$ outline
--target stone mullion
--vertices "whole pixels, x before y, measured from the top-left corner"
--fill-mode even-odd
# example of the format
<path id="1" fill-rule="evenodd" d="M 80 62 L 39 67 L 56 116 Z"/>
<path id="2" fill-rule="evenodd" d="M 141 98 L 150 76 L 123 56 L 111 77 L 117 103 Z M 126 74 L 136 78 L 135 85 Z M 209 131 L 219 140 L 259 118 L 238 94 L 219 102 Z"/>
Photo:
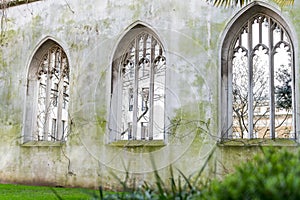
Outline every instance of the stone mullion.
<path id="1" fill-rule="evenodd" d="M 64 82 L 63 75 L 62 51 L 63 50 L 59 49 L 59 55 L 56 59 L 60 60 L 58 68 L 59 69 L 58 80 L 58 94 L 57 111 L 57 128 L 55 138 L 55 140 L 62 140 L 62 113 L 63 95 L 63 86 Z"/>
<path id="2" fill-rule="evenodd" d="M 50 49 L 48 52 L 48 60 L 47 73 L 46 90 L 45 108 L 45 116 L 44 133 L 43 140 L 48 140 L 49 124 L 50 117 L 49 115 L 51 104 L 50 100 L 51 92 L 51 86 L 52 82 L 50 73 L 51 73 L 52 66 L 51 65 L 51 55 L 52 53 Z"/>
<path id="3" fill-rule="evenodd" d="M 147 59 L 146 58 L 147 46 L 147 41 L 148 35 L 146 34 L 144 34 L 143 43 L 143 58 Z"/>
<path id="4" fill-rule="evenodd" d="M 137 138 L 137 126 L 138 102 L 138 89 L 139 67 L 139 38 L 138 36 L 135 40 L 135 66 L 134 71 L 135 69 L 134 78 L 134 88 L 133 92 L 134 98 L 133 115 L 132 130 L 133 136 L 132 134 L 133 140 L 136 140 Z"/>
<path id="5" fill-rule="evenodd" d="M 270 137 L 271 139 L 275 139 L 275 98 L 274 89 L 275 91 L 274 84 L 274 54 L 275 52 L 273 48 L 273 26 L 271 18 L 269 18 L 269 33 L 268 31 L 269 37 L 269 65 L 270 83 L 270 87 L 269 85 L 270 90 L 269 95 L 270 93 Z"/>
<path id="6" fill-rule="evenodd" d="M 249 138 L 253 138 L 253 86 L 253 52 L 254 54 L 252 47 L 252 23 L 254 22 L 249 20 L 248 23 L 248 51 L 249 49 L 248 56 L 248 72 L 249 70 L 248 77 L 248 92 L 249 90 L 248 97 L 248 136 Z"/>
<path id="7" fill-rule="evenodd" d="M 258 19 L 259 29 L 259 44 L 262 44 L 262 27 L 263 17 L 260 19 Z"/>
<path id="8" fill-rule="evenodd" d="M 291 60 L 290 62 L 291 66 L 292 84 L 292 113 L 297 113 L 296 101 L 295 94 L 295 72 L 294 65 L 295 67 L 294 61 L 295 63 L 294 56 L 293 46 L 292 44 L 290 40 L 291 39 L 288 39 L 289 47 L 289 51 L 291 56 Z M 298 124 L 297 121 L 296 114 L 292 114 L 292 124 L 294 135 L 294 139 L 296 140 L 298 139 L 297 130 L 296 132 L 297 124 Z"/>
<path id="9" fill-rule="evenodd" d="M 154 100 L 154 83 L 155 65 L 154 61 L 155 59 L 155 48 L 156 42 L 154 38 L 155 37 L 151 37 L 151 49 L 150 66 L 150 80 L 149 97 L 149 122 L 148 126 L 149 140 L 153 140 L 153 124 L 154 118 L 153 114 Z"/>

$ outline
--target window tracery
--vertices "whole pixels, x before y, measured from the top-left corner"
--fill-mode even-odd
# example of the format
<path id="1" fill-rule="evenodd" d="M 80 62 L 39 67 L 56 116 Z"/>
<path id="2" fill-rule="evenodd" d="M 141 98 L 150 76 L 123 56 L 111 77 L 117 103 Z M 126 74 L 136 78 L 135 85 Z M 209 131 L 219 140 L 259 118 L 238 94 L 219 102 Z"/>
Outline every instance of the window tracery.
<path id="1" fill-rule="evenodd" d="M 160 140 L 164 139 L 164 121 L 162 116 L 164 116 L 165 92 L 165 79 L 166 63 L 165 54 L 162 46 L 155 35 L 147 31 L 148 30 L 144 27 L 133 36 L 127 42 L 127 48 L 122 53 L 120 61 L 118 65 L 119 71 L 119 80 L 114 80 L 114 93 L 120 92 L 121 97 L 119 103 L 120 107 L 120 116 L 119 121 L 121 125 L 117 127 L 116 140 Z"/>
<path id="2" fill-rule="evenodd" d="M 284 26 L 271 15 L 257 12 L 248 18 L 242 25 L 233 38 L 231 35 L 231 42 L 229 46 L 229 52 L 227 56 L 228 61 L 223 63 L 222 77 L 227 85 L 227 103 L 223 104 L 228 106 L 228 116 L 223 118 L 227 119 L 228 127 L 225 133 L 226 137 L 241 138 L 295 138 L 295 123 L 293 99 L 294 95 L 294 89 L 293 80 L 294 73 L 292 44 L 288 34 Z M 224 69 L 227 65 L 228 70 Z"/>
<path id="3" fill-rule="evenodd" d="M 67 57 L 62 47 L 52 40 L 48 39 L 41 45 L 35 53 L 31 61 L 29 69 L 28 76 L 25 117 L 25 125 L 23 130 L 24 140 L 25 143 L 31 141 L 61 141 L 65 140 L 68 132 L 68 122 L 69 92 L 69 65 Z"/>

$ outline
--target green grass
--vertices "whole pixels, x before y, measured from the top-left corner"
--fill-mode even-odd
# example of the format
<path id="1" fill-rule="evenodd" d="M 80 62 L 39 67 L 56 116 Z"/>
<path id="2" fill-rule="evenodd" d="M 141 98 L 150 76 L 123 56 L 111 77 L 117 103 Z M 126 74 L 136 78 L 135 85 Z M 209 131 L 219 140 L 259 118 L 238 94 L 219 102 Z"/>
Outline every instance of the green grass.
<path id="1" fill-rule="evenodd" d="M 99 195 L 99 191 L 95 190 L 76 188 L 58 188 L 54 187 L 34 186 L 15 185 L 11 184 L 0 184 L 0 199 L 3 200 L 13 200 L 17 199 L 24 200 L 42 200 L 40 199 L 47 200 L 54 200 L 61 199 L 65 200 L 72 199 L 81 199 L 85 200 L 92 199 L 100 199 Z"/>

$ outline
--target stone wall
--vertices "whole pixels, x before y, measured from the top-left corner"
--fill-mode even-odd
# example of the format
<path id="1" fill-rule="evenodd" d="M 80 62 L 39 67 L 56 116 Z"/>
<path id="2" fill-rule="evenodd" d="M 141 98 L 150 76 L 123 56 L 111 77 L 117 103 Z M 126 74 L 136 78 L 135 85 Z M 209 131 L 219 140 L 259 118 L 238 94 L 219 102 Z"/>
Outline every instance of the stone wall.
<path id="1" fill-rule="evenodd" d="M 220 104 L 220 50 L 223 35 L 230 21 L 242 8 L 216 8 L 203 1 L 198 0 L 186 1 L 151 1 L 135 0 L 127 1 L 117 0 L 97 1 L 79 0 L 65 1 L 46 0 L 21 5 L 1 10 L 2 17 L 0 63 L 0 182 L 97 188 L 100 184 L 107 188 L 118 188 L 118 181 L 114 178 L 114 174 L 123 179 L 127 170 L 131 179 L 138 185 L 154 179 L 152 171 L 157 168 L 164 179 L 168 181 L 170 164 L 187 175 L 197 172 L 206 164 L 204 176 L 211 178 L 231 171 L 234 165 L 249 159 L 260 150 L 256 147 L 252 148 L 237 145 L 225 146 L 217 145 L 222 127 L 219 121 L 221 109 Z M 147 26 L 157 33 L 166 51 L 167 62 L 166 83 L 166 132 L 168 140 L 165 145 L 151 145 L 137 144 L 133 146 L 112 145 L 107 143 L 108 131 L 112 58 L 118 42 L 129 29 L 139 23 Z M 31 60 L 38 47 L 49 38 L 60 44 L 67 54 L 70 65 L 70 133 L 66 142 L 58 145 L 44 144 L 25 145 L 22 141 L 24 122 L 28 69 Z M 300 3 L 295 0 L 295 6 L 280 8 L 271 2 L 265 3 L 282 12 L 282 16 L 287 19 L 295 32 L 296 37 L 300 35 L 299 16 Z M 298 42 L 294 41 L 296 52 L 295 56 L 298 60 Z M 298 85 L 299 70 L 296 65 L 296 80 Z M 213 150 L 214 154 L 207 164 L 207 160 Z"/>

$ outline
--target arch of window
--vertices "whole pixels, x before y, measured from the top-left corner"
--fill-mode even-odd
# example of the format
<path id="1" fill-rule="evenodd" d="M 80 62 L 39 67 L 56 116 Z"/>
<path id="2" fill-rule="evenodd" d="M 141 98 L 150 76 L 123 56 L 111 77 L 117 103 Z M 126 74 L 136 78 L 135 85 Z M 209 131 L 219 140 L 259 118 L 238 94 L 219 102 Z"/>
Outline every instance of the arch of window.
<path id="1" fill-rule="evenodd" d="M 294 51 L 289 29 L 283 19 L 274 12 L 262 6 L 256 5 L 252 7 L 236 20 L 225 37 L 222 52 L 222 107 L 227 111 L 222 117 L 222 122 L 223 128 L 222 137 L 229 138 L 295 138 L 296 136 L 295 96 L 294 71 Z"/>
<path id="2" fill-rule="evenodd" d="M 155 33 L 148 28 L 139 24 L 132 28 L 122 39 L 119 44 L 115 53 L 113 62 L 112 85 L 112 105 L 111 112 L 110 135 L 112 140 L 164 140 L 164 118 L 165 96 L 165 80 L 166 62 L 165 53 L 163 47 Z"/>
<path id="3" fill-rule="evenodd" d="M 68 116 L 69 94 L 69 65 L 67 57 L 61 46 L 52 40 L 46 40 L 38 49 L 33 57 L 29 68 L 27 89 L 24 131 L 24 142 L 33 141 L 61 141 L 65 140 L 68 132 Z"/>

